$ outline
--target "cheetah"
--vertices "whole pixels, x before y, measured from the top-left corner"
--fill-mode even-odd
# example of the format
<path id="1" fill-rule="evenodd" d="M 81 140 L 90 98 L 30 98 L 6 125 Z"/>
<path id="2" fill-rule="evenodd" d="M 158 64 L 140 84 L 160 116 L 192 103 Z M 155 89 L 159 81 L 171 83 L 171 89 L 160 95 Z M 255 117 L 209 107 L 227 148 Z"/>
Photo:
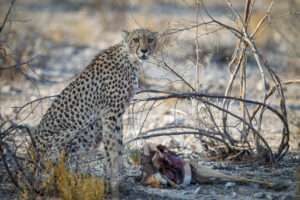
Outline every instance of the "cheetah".
<path id="1" fill-rule="evenodd" d="M 57 159 L 60 153 L 64 152 L 67 157 L 71 157 L 79 152 L 85 151 L 86 152 L 96 148 L 101 143 L 103 143 L 108 163 L 109 174 L 108 175 L 111 179 L 111 190 L 117 190 L 120 171 L 122 164 L 120 156 L 123 150 L 122 133 L 122 116 L 129 103 L 138 87 L 138 74 L 143 62 L 153 55 L 156 49 L 158 37 L 158 33 L 145 29 L 137 29 L 130 32 L 126 31 L 123 32 L 123 39 L 120 43 L 110 47 L 103 51 L 93 59 L 91 63 L 81 72 L 79 76 L 64 89 L 57 97 L 50 106 L 37 127 L 35 137 L 38 150 L 45 153 L 45 158 Z"/>

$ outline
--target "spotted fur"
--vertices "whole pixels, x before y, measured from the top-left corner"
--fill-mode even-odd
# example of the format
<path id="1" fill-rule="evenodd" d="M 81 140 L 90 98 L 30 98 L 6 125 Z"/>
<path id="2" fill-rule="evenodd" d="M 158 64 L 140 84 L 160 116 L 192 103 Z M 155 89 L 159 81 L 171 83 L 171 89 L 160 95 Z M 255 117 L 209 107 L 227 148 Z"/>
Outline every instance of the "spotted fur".
<path id="1" fill-rule="evenodd" d="M 95 148 L 103 141 L 111 172 L 111 176 L 115 176 L 119 175 L 121 165 L 120 156 L 123 148 L 122 135 L 122 116 L 126 109 L 138 86 L 137 77 L 139 69 L 143 61 L 149 58 L 155 51 L 157 40 L 157 33 L 151 31 L 146 29 L 137 29 L 130 32 L 124 31 L 122 42 L 107 49 L 102 52 L 84 69 L 82 73 L 61 92 L 46 112 L 36 130 L 36 140 L 40 151 L 43 151 L 50 159 L 57 159 L 60 153 L 64 152 L 67 156 L 71 156 L 83 151 L 89 151 Z"/>

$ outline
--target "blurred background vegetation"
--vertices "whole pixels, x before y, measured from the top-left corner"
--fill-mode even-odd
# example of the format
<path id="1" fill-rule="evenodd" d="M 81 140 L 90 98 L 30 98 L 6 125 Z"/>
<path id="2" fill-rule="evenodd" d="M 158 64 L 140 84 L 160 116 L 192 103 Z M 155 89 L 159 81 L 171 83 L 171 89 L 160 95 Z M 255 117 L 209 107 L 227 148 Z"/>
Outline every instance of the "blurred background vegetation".
<path id="1" fill-rule="evenodd" d="M 17 106 L 38 97 L 56 94 L 82 70 L 99 51 L 121 41 L 121 30 L 129 30 L 140 27 L 146 27 L 161 32 L 182 29 L 190 25 L 210 20 L 199 2 L 204 4 L 212 16 L 224 22 L 236 26 L 234 16 L 225 1 L 219 0 L 199 1 L 193 0 L 50 0 L 16 0 L 4 30 L 0 34 L 0 68 L 6 68 L 0 70 L 0 98 L 1 104 L 0 113 L 7 116 L 13 112 L 12 106 Z M 187 80 L 196 85 L 200 76 L 200 85 L 196 87 L 202 91 L 214 94 L 223 94 L 230 75 L 227 67 L 236 44 L 236 38 L 227 30 L 208 25 L 170 35 L 163 51 L 166 60 Z M 300 72 L 300 49 L 299 45 L 300 17 L 300 0 L 287 0 L 285 1 L 275 1 L 269 17 L 255 39 L 258 46 L 274 70 L 279 73 L 283 80 L 299 78 Z M 185 91 L 187 87 L 167 71 L 152 64 L 148 63 L 143 70 L 142 86 L 163 89 Z M 250 67 L 248 75 L 249 96 L 256 96 L 262 87 L 255 66 L 251 55 L 247 60 Z M 250 32 L 255 29 L 257 24 L 267 11 L 270 0 L 255 1 L 253 13 L 250 23 Z M 297 86 L 290 86 L 287 92 L 289 106 L 298 109 L 300 96 Z M 11 1 L 0 0 L 0 23 L 4 19 Z M 242 15 L 244 7 L 244 1 L 232 0 L 233 7 Z M 37 123 L 48 104 L 34 118 L 33 123 Z M 199 67 L 200 75 L 195 73 L 195 67 Z M 236 87 L 237 93 L 240 88 Z M 200 58 L 199 63 L 196 58 Z"/>
<path id="2" fill-rule="evenodd" d="M 130 0 L 126 1 L 120 0 L 27 0 L 18 1 L 15 4 L 7 26 L 0 37 L 2 62 L 6 65 L 10 65 L 15 62 L 21 63 L 28 60 L 34 56 L 40 56 L 47 55 L 55 45 L 69 45 L 87 47 L 103 48 L 117 42 L 121 39 L 119 34 L 122 29 L 131 29 L 139 27 L 147 27 L 159 31 L 163 31 L 169 28 L 180 27 L 195 22 L 198 8 L 199 21 L 204 21 L 207 17 L 202 9 L 196 6 L 199 1 L 193 0 Z M 256 41 L 260 47 L 273 52 L 284 58 L 288 57 L 288 64 L 284 67 L 299 73 L 299 36 L 300 0 L 288 0 L 286 1 L 275 1 L 271 15 L 266 23 L 257 36 Z M 202 52 L 209 52 L 214 55 L 213 59 L 220 61 L 226 61 L 226 57 L 230 55 L 232 48 L 236 44 L 230 33 L 225 30 L 218 31 L 214 34 L 208 34 L 209 27 L 197 31 L 203 36 L 199 38 Z M 192 31 L 178 33 L 174 37 L 180 39 L 180 45 L 174 39 L 169 47 L 174 48 L 170 52 L 180 55 L 179 59 L 184 59 L 195 53 L 192 47 L 196 34 Z M 203 1 L 213 15 L 226 21 L 233 19 L 232 14 L 224 1 L 218 0 Z M 254 29 L 257 23 L 265 13 L 270 0 L 256 1 L 253 17 L 250 23 L 250 28 Z M 9 1 L 3 0 L 0 3 L 0 20 L 3 20 L 9 5 Z M 236 10 L 242 13 L 244 1 L 232 0 L 233 5 Z M 185 46 L 185 51 L 178 52 L 176 46 Z M 46 58 L 41 59 L 44 64 Z M 43 66 L 38 62 L 39 68 Z"/>

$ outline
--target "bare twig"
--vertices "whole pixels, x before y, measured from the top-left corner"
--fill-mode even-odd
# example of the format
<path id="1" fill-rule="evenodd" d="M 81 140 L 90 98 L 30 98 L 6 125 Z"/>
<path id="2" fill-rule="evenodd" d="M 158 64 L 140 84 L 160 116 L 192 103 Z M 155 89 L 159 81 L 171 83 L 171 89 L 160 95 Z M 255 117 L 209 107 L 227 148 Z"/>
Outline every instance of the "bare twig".
<path id="1" fill-rule="evenodd" d="M 43 100 L 49 99 L 51 98 L 55 98 L 59 96 L 57 95 L 50 95 L 52 96 L 47 96 L 35 99 L 29 102 L 28 102 L 21 106 L 15 107 L 17 106 L 11 108 L 17 109 L 16 110 L 17 115 L 19 113 L 25 108 L 28 106 L 31 106 L 35 103 L 39 103 Z"/>
<path id="2" fill-rule="evenodd" d="M 209 24 L 213 24 L 215 23 L 211 20 L 212 21 L 208 21 L 200 23 L 199 23 L 192 25 L 180 28 L 170 28 L 160 34 L 161 37 L 163 37 L 174 34 L 185 31 L 190 31 L 188 30 L 196 29 L 202 26 L 211 25 Z"/>
<path id="3" fill-rule="evenodd" d="M 3 31 L 8 20 L 8 18 L 11 12 L 13 7 L 16 0 L 11 0 L 9 8 L 2 23 L 0 27 L 0 33 Z"/>
<path id="4" fill-rule="evenodd" d="M 253 32 L 250 36 L 250 38 L 254 38 L 255 37 L 257 33 L 265 22 L 266 20 L 270 15 L 272 7 L 273 7 L 274 1 L 270 1 L 272 2 L 270 3 L 266 13 L 260 20 L 257 24 Z"/>
<path id="5" fill-rule="evenodd" d="M 13 68 L 17 68 L 23 65 L 26 65 L 33 61 L 35 58 L 36 60 L 36 57 L 32 57 L 32 58 L 24 62 L 18 63 L 14 65 L 4 67 L 2 66 L 1 65 L 0 70 L 9 70 Z"/>

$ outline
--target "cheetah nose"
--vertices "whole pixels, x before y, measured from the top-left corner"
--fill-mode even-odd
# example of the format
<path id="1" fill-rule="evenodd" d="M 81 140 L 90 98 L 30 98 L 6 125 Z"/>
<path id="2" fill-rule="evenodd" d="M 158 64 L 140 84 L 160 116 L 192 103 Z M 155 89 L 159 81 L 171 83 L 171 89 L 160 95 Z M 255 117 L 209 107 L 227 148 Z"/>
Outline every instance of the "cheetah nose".
<path id="1" fill-rule="evenodd" d="M 148 50 L 146 49 L 141 49 L 142 54 L 143 53 L 147 53 Z"/>

